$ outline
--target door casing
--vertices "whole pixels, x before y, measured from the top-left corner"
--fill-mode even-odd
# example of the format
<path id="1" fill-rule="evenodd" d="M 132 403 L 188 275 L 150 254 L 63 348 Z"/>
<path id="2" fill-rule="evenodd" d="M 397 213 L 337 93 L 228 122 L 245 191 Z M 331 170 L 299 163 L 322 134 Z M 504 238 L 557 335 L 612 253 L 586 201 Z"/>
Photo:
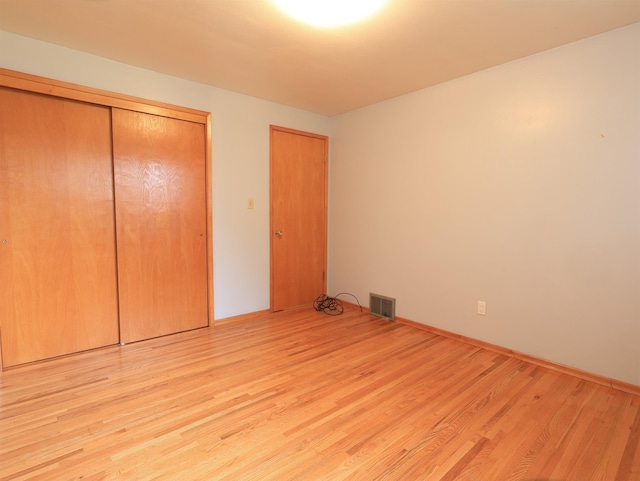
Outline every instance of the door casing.
<path id="1" fill-rule="evenodd" d="M 312 303 L 317 296 L 326 292 L 328 192 L 328 136 L 321 135 L 272 125 L 270 129 L 270 252 L 271 274 L 271 311 L 277 311 Z"/>

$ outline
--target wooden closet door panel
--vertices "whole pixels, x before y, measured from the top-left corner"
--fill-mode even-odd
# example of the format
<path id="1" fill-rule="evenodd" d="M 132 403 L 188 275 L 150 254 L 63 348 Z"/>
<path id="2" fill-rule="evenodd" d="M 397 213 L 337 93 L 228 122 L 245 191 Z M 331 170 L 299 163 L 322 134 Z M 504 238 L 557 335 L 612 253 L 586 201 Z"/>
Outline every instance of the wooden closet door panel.
<path id="1" fill-rule="evenodd" d="M 110 117 L 108 108 L 0 87 L 0 240 L 1 277 L 0 329 L 4 367 L 116 343 L 119 339 L 118 324 Z"/>
<path id="2" fill-rule="evenodd" d="M 205 127 L 201 124 L 126 110 L 112 109 L 116 216 L 121 338 L 122 342 L 130 342 L 201 327 L 208 326 L 207 293 L 205 137 Z"/>

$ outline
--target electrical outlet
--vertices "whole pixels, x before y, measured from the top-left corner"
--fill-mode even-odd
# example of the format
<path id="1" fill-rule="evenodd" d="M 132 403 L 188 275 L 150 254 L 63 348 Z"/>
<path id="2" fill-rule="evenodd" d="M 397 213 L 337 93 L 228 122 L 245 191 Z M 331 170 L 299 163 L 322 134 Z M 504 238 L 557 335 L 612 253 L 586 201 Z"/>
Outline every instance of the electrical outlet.
<path id="1" fill-rule="evenodd" d="M 484 301 L 477 301 L 477 314 L 482 316 L 486 315 L 486 302 Z"/>

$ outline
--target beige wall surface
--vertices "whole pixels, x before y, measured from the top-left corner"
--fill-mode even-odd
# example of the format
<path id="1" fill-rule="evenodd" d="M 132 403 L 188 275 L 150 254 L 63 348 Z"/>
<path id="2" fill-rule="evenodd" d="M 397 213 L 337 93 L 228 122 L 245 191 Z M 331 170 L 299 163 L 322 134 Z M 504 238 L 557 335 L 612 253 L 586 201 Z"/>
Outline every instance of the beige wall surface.
<path id="1" fill-rule="evenodd" d="M 398 316 L 597 374 L 640 385 L 640 24 L 633 25 L 333 118 L 330 185 L 330 292 L 350 291 L 367 303 L 369 291 L 397 298 Z M 476 315 L 477 300 L 486 301 L 486 316 Z"/>
<path id="2" fill-rule="evenodd" d="M 634 25 L 329 119 L 322 116 L 149 71 L 0 31 L 0 67 L 212 112 L 214 268 L 215 319 L 269 308 L 269 123 L 330 136 L 329 293 L 352 292 L 365 304 L 370 292 L 397 297 L 397 315 L 559 363 L 640 385 L 640 87 L 640 25 Z M 487 301 L 487 316 L 476 315 L 476 301 Z M 247 198 L 255 199 L 255 209 L 247 210 Z"/>
<path id="3" fill-rule="evenodd" d="M 212 160 L 214 272 L 215 319 L 261 310 L 269 308 L 269 124 L 328 135 L 329 119 L 323 116 L 119 63 L 73 50 L 0 31 L 0 67 L 139 97 L 212 112 Z M 247 210 L 248 198 L 254 198 L 254 210 Z"/>

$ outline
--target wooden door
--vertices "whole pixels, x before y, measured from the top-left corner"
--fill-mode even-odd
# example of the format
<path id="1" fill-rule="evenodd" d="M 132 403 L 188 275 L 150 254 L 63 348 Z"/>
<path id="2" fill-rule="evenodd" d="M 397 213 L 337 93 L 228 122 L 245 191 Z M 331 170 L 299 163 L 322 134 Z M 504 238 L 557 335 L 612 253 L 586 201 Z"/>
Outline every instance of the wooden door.
<path id="1" fill-rule="evenodd" d="M 328 137 L 272 126 L 271 133 L 271 309 L 275 311 L 312 303 L 315 298 L 326 291 L 327 205 L 327 167 Z"/>
<path id="2" fill-rule="evenodd" d="M 202 124 L 138 112 L 114 108 L 112 113 L 114 161 L 121 341 L 125 343 L 192 329 L 208 325 L 207 270 L 207 237 L 205 128 Z"/>
<path id="3" fill-rule="evenodd" d="M 3 367 L 118 343 L 117 295 L 110 124 L 109 108 L 4 88 L 0 88 L 0 329 Z"/>

